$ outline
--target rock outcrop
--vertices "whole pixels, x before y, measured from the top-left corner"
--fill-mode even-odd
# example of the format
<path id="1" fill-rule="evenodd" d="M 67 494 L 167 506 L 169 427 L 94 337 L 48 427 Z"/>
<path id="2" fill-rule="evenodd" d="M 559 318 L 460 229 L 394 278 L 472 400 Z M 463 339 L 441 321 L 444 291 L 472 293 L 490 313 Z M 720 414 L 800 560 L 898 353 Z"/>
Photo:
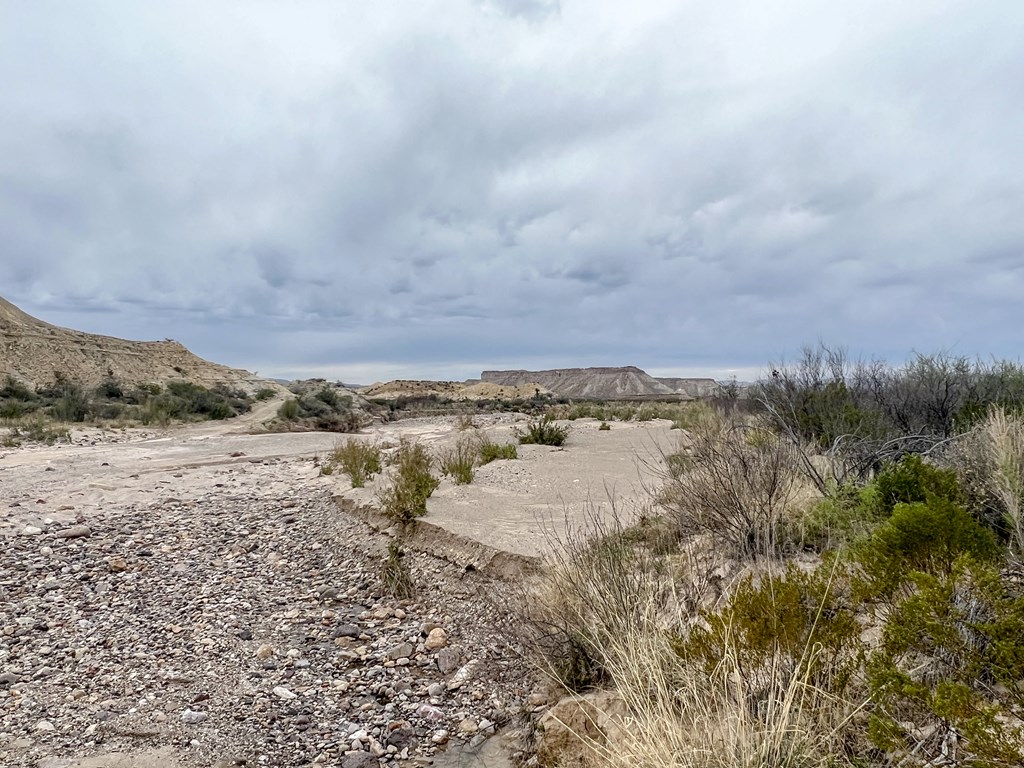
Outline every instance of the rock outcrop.
<path id="1" fill-rule="evenodd" d="M 694 398 L 715 397 L 723 394 L 723 389 L 718 382 L 710 378 L 686 378 L 656 377 L 656 381 L 668 387 L 675 392 L 687 395 Z"/>
<path id="2" fill-rule="evenodd" d="M 124 384 L 159 383 L 175 380 L 186 380 L 208 387 L 220 384 L 251 391 L 266 383 L 247 371 L 227 367 L 201 359 L 175 340 L 140 342 L 81 332 L 52 325 L 29 315 L 0 297 L 0 378 L 10 376 L 33 386 L 44 386 L 54 382 L 57 373 L 85 386 L 96 386 L 111 374 Z"/>

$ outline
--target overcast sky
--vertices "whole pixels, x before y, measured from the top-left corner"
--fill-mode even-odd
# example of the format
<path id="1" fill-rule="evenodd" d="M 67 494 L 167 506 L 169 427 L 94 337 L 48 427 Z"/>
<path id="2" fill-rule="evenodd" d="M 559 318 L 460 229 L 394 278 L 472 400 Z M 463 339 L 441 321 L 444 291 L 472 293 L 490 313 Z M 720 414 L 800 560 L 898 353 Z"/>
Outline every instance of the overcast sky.
<path id="1" fill-rule="evenodd" d="M 653 372 L 743 377 L 819 338 L 865 354 L 901 360 L 914 350 L 1019 357 L 1024 309 L 1024 4 L 1018 0 L 700 0 L 461 0 L 401 2 L 7 0 L 0 8 L 0 295 L 52 323 L 129 338 L 176 338 L 204 357 L 271 375 L 318 375 L 361 382 L 395 377 L 475 377 L 482 368 L 636 364 Z"/>

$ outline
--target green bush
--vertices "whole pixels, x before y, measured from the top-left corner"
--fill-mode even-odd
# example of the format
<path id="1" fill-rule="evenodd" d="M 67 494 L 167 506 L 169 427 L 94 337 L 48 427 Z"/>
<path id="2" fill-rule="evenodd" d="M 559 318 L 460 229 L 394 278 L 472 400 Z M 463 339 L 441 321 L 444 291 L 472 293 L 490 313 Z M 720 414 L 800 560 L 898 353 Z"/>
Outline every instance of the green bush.
<path id="1" fill-rule="evenodd" d="M 518 439 L 520 444 L 534 444 L 552 446 L 563 446 L 568 436 L 569 427 L 557 425 L 548 414 L 538 419 L 533 419 L 527 423 L 525 431 L 517 431 Z"/>
<path id="2" fill-rule="evenodd" d="M 112 376 L 107 376 L 96 389 L 96 395 L 102 398 L 119 400 L 124 397 L 124 390 L 119 380 Z"/>
<path id="3" fill-rule="evenodd" d="M 961 557 L 943 574 L 913 574 L 914 591 L 886 611 L 882 643 L 867 663 L 867 679 L 872 700 L 869 737 L 877 747 L 893 754 L 896 761 L 908 759 L 912 748 L 919 765 L 933 759 L 936 766 L 952 737 L 966 765 L 987 766 L 1021 765 L 1024 761 L 1024 734 L 1019 717 L 1024 691 L 1024 599 L 1017 590 L 1009 590 L 995 567 Z"/>
<path id="4" fill-rule="evenodd" d="M 276 396 L 276 390 L 272 388 L 266 387 L 258 390 L 255 395 L 255 399 L 258 401 L 263 401 L 271 399 Z"/>
<path id="5" fill-rule="evenodd" d="M 831 491 L 829 495 L 813 504 L 799 519 L 794 537 L 806 547 L 818 552 L 841 548 L 867 537 L 887 516 L 880 503 L 877 486 L 872 482 L 864 486 L 844 485 Z"/>
<path id="6" fill-rule="evenodd" d="M 297 398 L 290 398 L 281 405 L 278 410 L 278 415 L 282 420 L 289 421 L 295 421 L 299 416 L 299 404 Z"/>
<path id="7" fill-rule="evenodd" d="M 978 522 L 961 506 L 947 499 L 933 498 L 926 502 L 897 504 L 890 518 L 880 525 L 871 537 L 858 547 L 856 558 L 866 578 L 865 589 L 868 596 L 891 596 L 902 586 L 908 583 L 913 573 L 948 574 L 961 556 L 968 556 L 977 562 L 988 562 L 998 557 L 1001 551 L 993 533 Z"/>
<path id="8" fill-rule="evenodd" d="M 25 385 L 8 375 L 2 388 L 0 388 L 0 399 L 8 399 L 26 402 L 36 399 L 36 394 Z"/>
<path id="9" fill-rule="evenodd" d="M 467 484 L 471 483 L 474 477 L 474 466 L 479 455 L 478 448 L 471 439 L 459 439 L 455 445 L 442 450 L 439 456 L 439 465 L 442 473 L 452 478 L 457 485 Z"/>
<path id="10" fill-rule="evenodd" d="M 345 443 L 336 446 L 330 457 L 331 464 L 337 466 L 349 477 L 354 488 L 364 487 L 365 482 L 381 471 L 381 452 L 379 446 L 350 437 Z"/>
<path id="11" fill-rule="evenodd" d="M 932 498 L 943 499 L 955 502 L 963 501 L 955 470 L 940 469 L 926 462 L 918 455 L 907 455 L 900 461 L 885 468 L 877 477 L 876 484 L 879 502 L 884 512 L 891 512 L 896 504 L 924 502 Z"/>
<path id="12" fill-rule="evenodd" d="M 480 465 L 484 465 L 496 460 L 513 460 L 518 458 L 517 446 L 513 443 L 497 443 L 485 438 L 480 441 L 478 448 Z"/>
<path id="13" fill-rule="evenodd" d="M 68 385 L 62 395 L 51 408 L 51 415 L 56 421 L 71 422 L 84 422 L 89 413 L 90 407 L 88 398 L 82 390 L 76 386 Z"/>
<path id="14" fill-rule="evenodd" d="M 685 638 L 677 638 L 674 644 L 677 654 L 688 661 L 700 663 L 710 674 L 728 653 L 733 655 L 736 664 L 748 674 L 750 684 L 772 671 L 797 675 L 816 688 L 840 695 L 851 681 L 863 657 L 863 647 L 860 640 L 861 629 L 849 599 L 826 567 L 807 573 L 790 563 L 785 570 L 756 580 L 750 576 L 737 585 L 719 611 L 703 611 L 702 620 Z M 758 694 L 757 685 L 747 688 L 754 697 Z"/>
<path id="15" fill-rule="evenodd" d="M 396 522 L 406 523 L 426 513 L 426 501 L 439 484 L 438 479 L 431 474 L 432 458 L 422 445 L 403 439 L 393 462 L 395 471 L 389 483 L 379 491 L 377 497 L 383 513 Z"/>

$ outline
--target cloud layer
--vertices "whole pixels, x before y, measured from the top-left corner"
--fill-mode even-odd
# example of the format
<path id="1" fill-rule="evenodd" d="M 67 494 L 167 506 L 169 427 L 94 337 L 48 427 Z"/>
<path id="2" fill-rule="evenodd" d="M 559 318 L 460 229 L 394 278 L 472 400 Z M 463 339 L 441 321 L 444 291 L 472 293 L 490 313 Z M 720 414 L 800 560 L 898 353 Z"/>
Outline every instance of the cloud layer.
<path id="1" fill-rule="evenodd" d="M 688 2 L 584 3 L 573 0 L 471 0 L 406 4 L 331 2 L 52 3 L 43 0 L 0 9 L 0 273 L 0 294 L 49 321 L 131 338 L 176 337 L 206 357 L 272 374 L 311 373 L 361 379 L 408 375 L 472 375 L 485 366 L 636 364 L 658 371 L 745 371 L 821 338 L 886 358 L 939 348 L 1016 357 L 1024 284 L 1024 56 L 1024 5 L 1012 2 Z"/>

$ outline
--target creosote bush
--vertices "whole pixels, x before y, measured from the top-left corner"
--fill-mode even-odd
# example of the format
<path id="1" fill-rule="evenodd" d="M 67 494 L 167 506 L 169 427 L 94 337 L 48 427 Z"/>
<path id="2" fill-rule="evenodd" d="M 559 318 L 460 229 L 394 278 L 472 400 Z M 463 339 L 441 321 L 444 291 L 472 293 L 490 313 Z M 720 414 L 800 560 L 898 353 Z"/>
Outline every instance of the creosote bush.
<path id="1" fill-rule="evenodd" d="M 425 447 L 404 438 L 392 460 L 394 470 L 389 482 L 376 494 L 383 513 L 396 522 L 407 523 L 426 513 L 426 501 L 440 483 L 431 473 L 432 459 Z"/>
<path id="2" fill-rule="evenodd" d="M 1001 554 L 995 535 L 969 514 L 963 507 L 947 499 L 933 498 L 926 502 L 896 505 L 891 516 L 858 549 L 857 560 L 866 578 L 864 589 L 869 596 L 891 597 L 899 588 L 911 583 L 910 576 L 912 572 L 941 575 L 950 573 L 960 556 L 968 556 L 977 562 L 992 562 Z"/>
<path id="3" fill-rule="evenodd" d="M 1024 697 L 1024 652 L 1019 641 L 1024 628 L 1024 596 L 1008 590 L 997 569 L 962 555 L 944 574 L 912 573 L 913 591 L 886 611 L 882 643 L 867 663 L 867 677 L 873 704 L 869 726 L 870 740 L 899 760 L 910 761 L 916 752 L 922 762 L 944 754 L 958 761 L 946 764 L 989 766 L 1021 765 L 1024 760 L 1024 724 L 1018 717 Z"/>
<path id="4" fill-rule="evenodd" d="M 520 444 L 533 444 L 551 446 L 563 446 L 567 439 L 569 432 L 569 427 L 556 424 L 550 415 L 546 415 L 537 419 L 533 419 L 528 422 L 524 430 L 517 430 L 517 436 Z"/>
<path id="5" fill-rule="evenodd" d="M 344 442 L 336 445 L 330 456 L 330 463 L 338 468 L 350 478 L 351 483 L 354 488 L 364 487 L 366 482 L 381 471 L 381 465 L 382 455 L 379 446 L 354 438 L 350 438 Z"/>

